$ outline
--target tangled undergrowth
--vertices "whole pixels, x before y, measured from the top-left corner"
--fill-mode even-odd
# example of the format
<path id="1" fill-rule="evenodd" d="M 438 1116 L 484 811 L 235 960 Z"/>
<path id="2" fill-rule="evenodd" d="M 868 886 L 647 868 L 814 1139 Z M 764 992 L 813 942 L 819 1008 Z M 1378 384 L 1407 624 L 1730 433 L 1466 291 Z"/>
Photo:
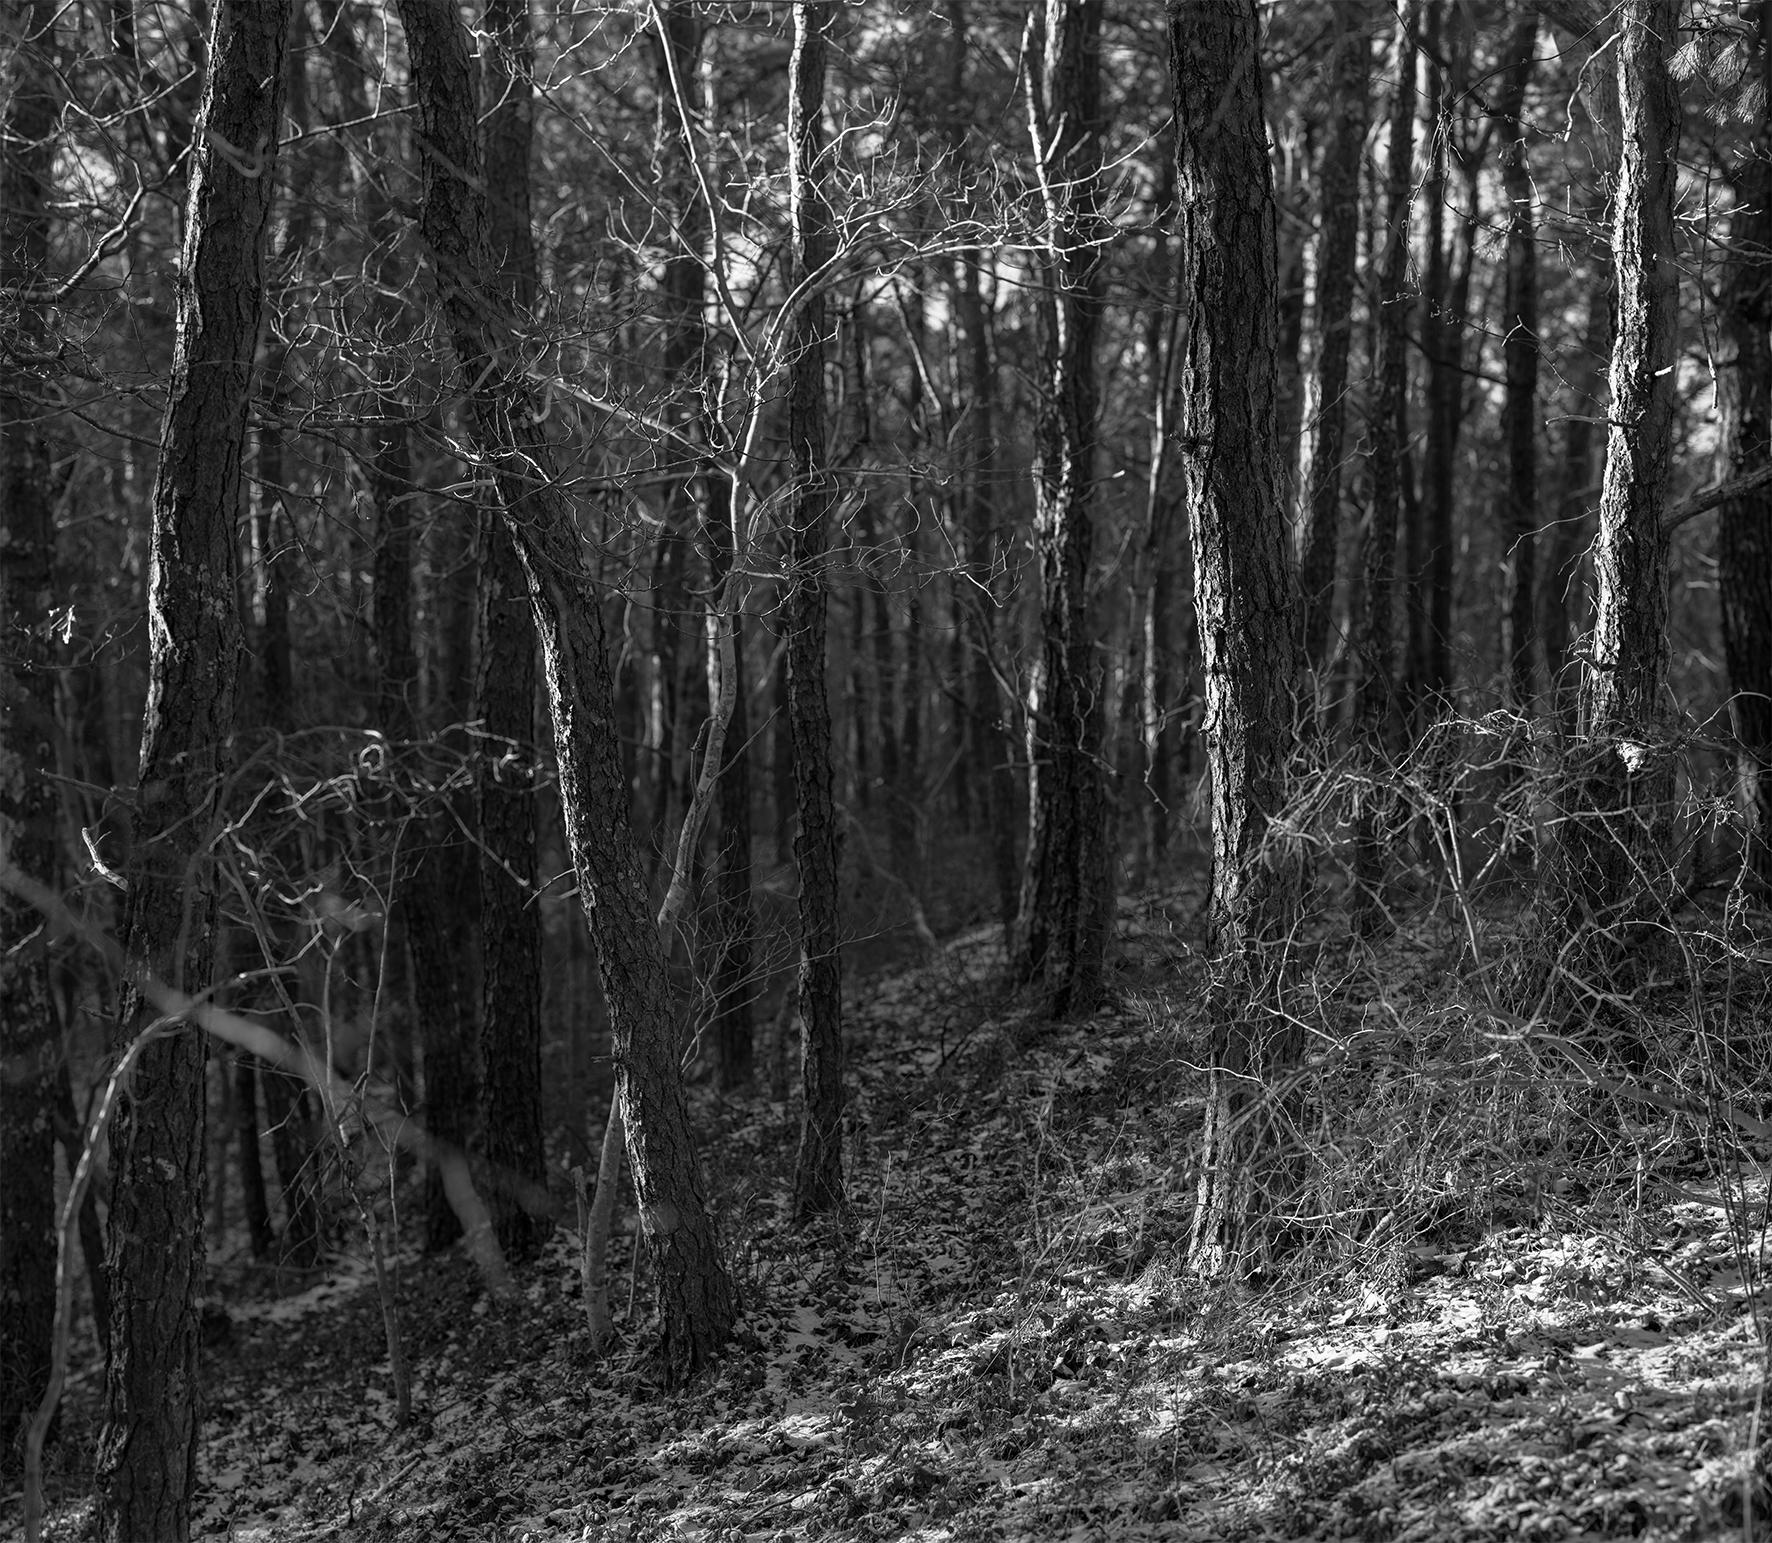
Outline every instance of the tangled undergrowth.
<path id="1" fill-rule="evenodd" d="M 795 1235 L 780 1208 L 793 1153 L 793 1111 L 761 1094 L 703 1107 L 723 1233 L 747 1303 L 741 1338 L 716 1371 L 680 1395 L 661 1391 L 647 1363 L 646 1282 L 635 1280 L 623 1349 L 589 1359 L 569 1237 L 528 1273 L 519 1310 L 495 1310 L 464 1257 L 401 1259 L 403 1308 L 417 1380 L 414 1425 L 396 1432 L 369 1264 L 349 1259 L 298 1295 L 275 1296 L 244 1263 L 216 1262 L 201 1482 L 203 1535 L 244 1540 L 622 1540 L 859 1539 L 1685 1539 L 1772 1536 L 1765 1472 L 1766 1152 L 1766 965 L 1724 948 L 1696 960 L 1704 980 L 1649 981 L 1610 1014 L 1610 1038 L 1499 1011 L 1458 907 L 1429 907 L 1378 945 L 1320 942 L 1296 1003 L 1309 1035 L 1297 1110 L 1299 1246 L 1253 1283 L 1207 1284 L 1185 1270 L 1201 1100 L 1205 965 L 1190 948 L 1198 886 L 1123 905 L 1116 1005 L 1084 1021 L 1054 1025 L 996 987 L 1001 951 L 986 933 L 959 938 L 920 968 L 851 989 L 850 1217 L 824 1235 Z M 81 1536 L 96 1374 L 89 1367 L 68 1407 L 51 1537 Z M 1498 904 L 1478 944 L 1502 957 L 1528 922 Z"/>

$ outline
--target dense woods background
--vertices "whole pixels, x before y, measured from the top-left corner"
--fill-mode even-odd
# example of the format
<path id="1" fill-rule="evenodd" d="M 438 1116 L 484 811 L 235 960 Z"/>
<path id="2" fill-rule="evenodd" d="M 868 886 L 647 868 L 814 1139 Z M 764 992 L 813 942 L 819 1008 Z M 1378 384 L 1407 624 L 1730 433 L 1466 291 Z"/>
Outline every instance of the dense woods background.
<path id="1" fill-rule="evenodd" d="M 309 1286 L 345 1256 L 370 1261 L 393 1427 L 412 1419 L 411 1253 L 460 1249 L 498 1313 L 583 1296 L 577 1355 L 644 1340 L 660 1387 L 757 1355 L 765 1290 L 738 1269 L 730 1132 L 759 1109 L 783 1155 L 757 1157 L 750 1195 L 800 1247 L 844 1257 L 868 1208 L 874 1114 L 845 1107 L 882 1035 L 865 983 L 988 936 L 967 1012 L 1085 1026 L 1141 1012 L 1182 1046 L 1163 1076 L 1179 1130 L 1164 1180 L 1184 1201 L 1164 1258 L 1226 1298 L 1459 1223 L 1477 1229 L 1576 1103 L 1583 1130 L 1632 1129 L 1635 1207 L 1657 1163 L 1706 1162 L 1742 1218 L 1765 1125 L 1772 730 L 1772 164 L 1767 5 L 1746 0 L 1360 0 L 842 4 L 397 0 L 0 0 L 0 889 L 0 1464 L 21 1478 L 26 1532 L 44 1525 L 44 1454 L 104 1538 L 188 1537 L 197 1503 L 205 1302 Z M 1376 1135 L 1372 1069 L 1336 1026 L 1352 1000 L 1409 1064 L 1479 1084 L 1498 1056 L 1545 1097 L 1455 1152 L 1344 1165 L 1361 1143 L 1436 1141 L 1394 1108 Z M 88 1451 L 53 1457 L 69 1367 L 103 1364 Z M 1432 936 L 1441 1006 L 1399 1009 L 1385 950 Z M 653 1295 L 620 1315 L 610 1285 L 628 1267 Z"/>

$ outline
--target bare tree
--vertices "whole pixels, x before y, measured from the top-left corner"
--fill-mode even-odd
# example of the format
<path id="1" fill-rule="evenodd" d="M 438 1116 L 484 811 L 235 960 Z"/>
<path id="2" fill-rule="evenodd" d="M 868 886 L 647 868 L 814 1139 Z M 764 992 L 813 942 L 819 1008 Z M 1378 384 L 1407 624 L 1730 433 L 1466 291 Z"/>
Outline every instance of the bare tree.
<path id="1" fill-rule="evenodd" d="M 1036 700 L 1031 703 L 1030 834 L 1023 893 L 1019 971 L 1024 979 L 1043 982 L 1055 1013 L 1087 1013 L 1101 999 L 1113 901 L 1108 798 L 1103 769 L 1105 676 L 1087 594 L 1095 539 L 1098 414 L 1097 356 L 1102 304 L 1100 185 L 1102 151 L 1101 0 L 1044 0 L 1031 14 L 1026 49 L 1030 128 L 1043 203 L 1045 287 L 1039 302 L 1042 330 L 1038 421 L 1035 432 L 1035 546 L 1040 575 L 1042 653 Z"/>
<path id="2" fill-rule="evenodd" d="M 1186 476 L 1206 695 L 1206 734 L 1212 782 L 1214 848 L 1212 924 L 1216 949 L 1236 979 L 1215 1014 L 1202 1183 L 1190 1251 L 1198 1269 L 1217 1272 L 1236 1263 L 1252 1205 L 1254 1146 L 1265 1138 L 1249 1115 L 1252 1087 L 1297 1056 L 1298 1043 L 1282 1019 L 1266 1018 L 1273 982 L 1298 909 L 1301 868 L 1269 824 L 1280 811 L 1296 721 L 1298 595 L 1290 561 L 1275 429 L 1278 408 L 1275 208 L 1264 115 L 1255 0 L 1168 0 L 1176 121 L 1181 292 L 1186 338 L 1177 444 Z"/>
<path id="3" fill-rule="evenodd" d="M 1593 561 L 1597 588 L 1595 622 L 1583 673 L 1576 745 L 1558 871 L 1557 900 L 1566 929 L 1596 924 L 1605 956 L 1616 958 L 1666 892 L 1665 823 L 1673 768 L 1663 723 L 1668 644 L 1668 542 L 1663 520 L 1677 392 L 1678 263 L 1674 219 L 1680 105 L 1667 62 L 1677 43 L 1680 0 L 1622 0 L 1614 54 L 1621 143 L 1614 198 L 1613 250 L 1618 298 L 1606 463 Z"/>
<path id="4" fill-rule="evenodd" d="M 194 997 L 209 991 L 213 967 L 214 893 L 211 850 L 234 707 L 240 627 L 236 606 L 236 515 L 263 292 L 264 237 L 273 197 L 291 0 L 224 0 L 213 8 L 178 287 L 178 339 L 153 498 L 149 681 L 122 930 L 127 967 L 113 1042 L 119 1055 L 157 1021 L 140 981 L 150 976 Z M 98 1455 L 99 1531 L 109 1543 L 185 1538 L 190 1530 L 197 1443 L 197 1297 L 202 1277 L 206 1041 L 191 1023 L 171 1029 L 144 1051 L 110 1128 L 114 1190 L 107 1220 L 107 1262 L 114 1290 L 104 1420 Z"/>
<path id="5" fill-rule="evenodd" d="M 842 1205 L 842 1040 L 837 823 L 832 791 L 831 734 L 825 679 L 826 607 L 824 560 L 834 481 L 827 457 L 824 417 L 825 302 L 823 273 L 832 256 L 831 212 L 824 187 L 824 90 L 830 6 L 801 2 L 794 7 L 794 35 L 789 67 L 789 146 L 794 305 L 789 344 L 788 427 L 792 490 L 787 513 L 792 571 L 786 608 L 788 689 L 797 825 L 794 847 L 800 882 L 801 963 L 798 995 L 802 1040 L 802 1127 L 794 1181 L 794 1215 L 801 1222 Z"/>
<path id="6" fill-rule="evenodd" d="M 604 995 L 610 1012 L 618 1091 L 641 1222 L 658 1284 L 666 1376 L 682 1381 L 706 1364 L 728 1338 L 737 1313 L 736 1295 L 717 1250 L 678 1062 L 681 1045 L 661 938 L 648 909 L 647 881 L 631 831 L 600 594 L 580 553 L 577 522 L 545 426 L 537 388 L 516 355 L 494 265 L 474 87 L 463 28 L 452 0 L 400 0 L 422 143 L 423 228 L 459 365 L 475 447 L 497 482 L 503 514 L 523 565 L 542 648 L 568 840 L 596 949 Z"/>
<path id="7" fill-rule="evenodd" d="M 1360 170 L 1371 111 L 1371 14 L 1366 0 L 1332 6 L 1335 36 L 1330 74 L 1332 129 L 1317 178 L 1322 230 L 1316 271 L 1315 310 L 1320 332 L 1316 372 L 1316 406 L 1306 498 L 1302 506 L 1301 581 L 1304 603 L 1304 650 L 1313 667 L 1322 668 L 1328 647 L 1340 521 L 1346 418 L 1346 398 L 1360 214 Z"/>

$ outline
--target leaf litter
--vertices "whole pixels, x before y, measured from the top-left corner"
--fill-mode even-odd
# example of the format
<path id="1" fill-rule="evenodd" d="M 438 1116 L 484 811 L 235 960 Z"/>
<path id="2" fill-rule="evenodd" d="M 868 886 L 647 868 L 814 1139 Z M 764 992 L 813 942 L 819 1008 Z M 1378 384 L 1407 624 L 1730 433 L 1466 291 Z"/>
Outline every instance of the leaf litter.
<path id="1" fill-rule="evenodd" d="M 588 1357 L 570 1240 L 525 1272 L 521 1305 L 496 1310 L 460 1253 L 398 1259 L 402 1315 L 415 1374 L 413 1425 L 395 1432 L 379 1302 L 365 1261 L 346 1259 L 298 1295 L 219 1290 L 206 1373 L 198 1535 L 247 1543 L 634 1540 L 916 1539 L 923 1543 L 1113 1539 L 1694 1539 L 1764 1533 L 1761 1302 L 1766 1188 L 1759 1171 L 1719 1179 L 1670 1149 L 1623 1203 L 1600 1172 L 1545 1183 L 1503 1163 L 1499 1197 L 1451 1216 L 1378 1217 L 1336 1264 L 1250 1286 L 1206 1286 L 1184 1270 L 1200 1090 L 1173 993 L 1146 985 L 1179 949 L 1158 903 L 1121 908 L 1129 959 L 1117 1005 L 1083 1022 L 1055 1026 L 993 986 L 1002 958 L 986 932 L 959 939 L 922 966 L 852 987 L 847 1224 L 797 1236 L 780 1206 L 793 1156 L 792 1111 L 760 1094 L 710 1110 L 708 1168 L 746 1309 L 737 1344 L 687 1391 L 662 1391 L 647 1359 L 646 1282 L 614 1355 Z M 1396 1025 L 1432 1018 L 1434 950 L 1413 939 L 1420 977 L 1326 1022 L 1325 1087 Z M 50 1538 L 84 1536 L 99 1374 L 89 1366 L 71 1389 Z"/>

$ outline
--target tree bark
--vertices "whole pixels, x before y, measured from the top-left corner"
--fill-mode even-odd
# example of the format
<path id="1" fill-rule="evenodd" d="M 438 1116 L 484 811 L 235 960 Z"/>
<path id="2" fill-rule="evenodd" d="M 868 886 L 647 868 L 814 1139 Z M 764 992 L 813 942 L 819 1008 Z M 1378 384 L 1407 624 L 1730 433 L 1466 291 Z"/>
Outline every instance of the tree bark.
<path id="1" fill-rule="evenodd" d="M 825 683 L 826 623 L 825 550 L 834 486 L 825 444 L 824 377 L 826 330 L 823 272 L 834 254 L 830 210 L 823 184 L 823 111 L 829 6 L 797 3 L 789 71 L 790 194 L 793 256 L 791 274 L 800 298 L 791 327 L 788 427 L 792 491 L 789 507 L 791 573 L 786 616 L 789 716 L 793 747 L 801 955 L 798 994 L 802 1041 L 802 1125 L 794 1179 L 793 1213 L 798 1223 L 843 1206 L 842 1159 L 843 1065 L 837 822 L 832 791 L 831 730 Z"/>
<path id="2" fill-rule="evenodd" d="M 22 1449 L 21 1434 L 49 1383 L 56 1284 L 54 1117 L 62 1048 L 50 980 L 49 929 L 34 908 L 8 890 L 0 895 L 0 1369 L 0 1474 L 15 1472 Z M 6 862 L 47 886 L 56 887 L 58 802 L 51 779 L 55 766 L 55 479 L 52 448 L 41 430 L 30 375 L 9 361 L 0 374 L 0 658 L 0 848 Z M 47 281 L 57 105 L 50 55 L 56 8 L 47 0 L 9 0 L 0 11 L 7 55 L 0 85 L 6 95 L 0 117 L 0 287 L 25 288 Z M 44 356 L 52 350 L 43 308 L 21 299 L 15 324 L 21 341 Z"/>
<path id="3" fill-rule="evenodd" d="M 1538 520 L 1537 445 L 1539 347 L 1537 249 L 1534 201 L 1537 195 L 1525 136 L 1524 101 L 1535 63 L 1538 19 L 1530 10 L 1519 17 L 1506 43 L 1496 110 L 1503 136 L 1500 165 L 1508 206 L 1503 348 L 1505 391 L 1502 413 L 1507 470 L 1503 507 L 1504 575 L 1508 594 L 1503 645 L 1509 700 L 1516 711 L 1530 714 L 1534 698 L 1534 594 L 1536 578 L 1535 545 Z"/>
<path id="4" fill-rule="evenodd" d="M 1030 702 L 1030 835 L 1023 888 L 1019 975 L 1044 987 L 1055 1015 L 1091 1012 L 1102 999 L 1113 903 L 1108 800 L 1103 770 L 1105 674 L 1088 592 L 1095 537 L 1103 225 L 1099 209 L 1102 169 L 1101 0 L 1043 0 L 1030 21 L 1028 102 L 1044 208 L 1040 399 L 1035 434 L 1035 547 L 1041 582 L 1041 666 L 1036 701 Z"/>
<path id="5" fill-rule="evenodd" d="M 1211 927 L 1228 978 L 1215 1006 L 1201 1184 L 1189 1254 L 1196 1268 L 1213 1273 L 1235 1267 L 1244 1253 L 1253 1211 L 1265 1204 L 1261 1170 L 1275 1158 L 1275 1139 L 1251 1114 L 1252 1088 L 1297 1058 L 1299 1043 L 1284 1017 L 1268 1016 L 1298 907 L 1303 868 L 1283 836 L 1269 827 L 1285 801 L 1286 765 L 1295 739 L 1299 614 L 1274 437 L 1278 404 L 1275 217 L 1254 0 L 1168 0 L 1177 136 L 1181 300 L 1186 330 L 1177 448 L 1185 471 L 1206 697 L 1206 733 L 1212 782 L 1214 851 Z"/>
<path id="6" fill-rule="evenodd" d="M 1670 889 L 1665 834 L 1673 767 L 1663 727 L 1668 644 L 1668 566 L 1663 514 L 1677 396 L 1678 279 L 1674 221 L 1680 105 L 1667 62 L 1677 42 L 1680 0 L 1623 0 L 1615 53 L 1622 144 L 1614 200 L 1613 252 L 1618 296 L 1617 336 L 1611 365 L 1611 415 L 1594 563 L 1597 590 L 1595 624 L 1584 669 L 1557 892 L 1563 928 L 1570 933 L 1590 923 L 1597 929 L 1594 962 L 1604 973 L 1636 941 Z"/>
<path id="7" fill-rule="evenodd" d="M 214 891 L 209 848 L 234 713 L 240 626 L 237 610 L 235 525 L 263 287 L 264 234 L 273 194 L 290 0 L 221 0 L 213 13 L 178 292 L 178 339 L 154 493 L 149 598 L 150 673 L 122 935 L 127 967 L 112 1047 L 120 1054 L 156 1019 L 139 983 L 147 975 L 194 995 L 209 989 L 213 958 Z M 190 1530 L 197 1438 L 197 1295 L 203 1270 L 205 1036 L 186 1024 L 146 1050 L 110 1127 L 114 1196 L 106 1223 L 113 1310 L 97 1483 L 100 1536 L 112 1543 L 186 1538 Z"/>
<path id="8" fill-rule="evenodd" d="M 523 564 L 542 646 L 569 847 L 592 931 L 611 1029 L 629 1159 L 659 1295 L 664 1372 L 672 1381 L 684 1381 L 708 1362 L 730 1335 L 739 1304 L 720 1257 L 704 1193 L 678 1061 L 680 1044 L 662 944 L 649 912 L 647 883 L 629 823 L 601 601 L 580 551 L 574 509 L 543 427 L 539 393 L 511 351 L 508 322 L 497 305 L 474 95 L 463 31 L 452 0 L 400 0 L 421 134 L 422 223 L 465 389 L 476 448 L 497 479 L 505 519 Z"/>
<path id="9" fill-rule="evenodd" d="M 1772 466 L 1772 143 L 1772 108 L 1764 95 L 1772 86 L 1772 5 L 1760 10 L 1761 116 L 1750 154 L 1739 170 L 1718 302 L 1718 334 L 1714 359 L 1719 435 L 1717 478 L 1726 483 Z M 1748 866 L 1763 894 L 1772 891 L 1772 485 L 1762 485 L 1756 492 L 1724 501 L 1720 508 L 1717 542 L 1719 599 L 1737 759 L 1738 791 L 1748 842 Z"/>
<path id="10" fill-rule="evenodd" d="M 1321 669 L 1327 658 L 1339 533 L 1346 418 L 1346 398 L 1360 213 L 1360 169 L 1370 117 L 1371 18 L 1368 0 L 1355 0 L 1332 7 L 1336 34 L 1331 67 L 1333 126 L 1319 172 L 1321 231 L 1314 308 L 1321 337 L 1317 356 L 1316 411 L 1306 498 L 1303 509 L 1300 576 L 1304 607 L 1304 650 L 1311 667 Z"/>
<path id="11" fill-rule="evenodd" d="M 479 647 L 472 713 L 487 736 L 475 761 L 476 811 L 481 840 L 477 861 L 483 965 L 479 1032 L 483 1152 L 493 1171 L 490 1186 L 498 1241 L 512 1259 L 533 1259 L 552 1233 L 552 1219 L 538 1203 L 546 1185 L 541 1006 L 542 945 L 536 851 L 535 638 L 523 570 L 510 536 L 495 512 L 483 521 L 479 559 Z M 533 312 L 539 287 L 530 215 L 530 158 L 533 135 L 533 46 L 527 0 L 489 0 L 483 19 L 488 34 L 485 58 L 488 110 L 485 135 L 492 244 L 508 301 L 520 320 Z"/>

